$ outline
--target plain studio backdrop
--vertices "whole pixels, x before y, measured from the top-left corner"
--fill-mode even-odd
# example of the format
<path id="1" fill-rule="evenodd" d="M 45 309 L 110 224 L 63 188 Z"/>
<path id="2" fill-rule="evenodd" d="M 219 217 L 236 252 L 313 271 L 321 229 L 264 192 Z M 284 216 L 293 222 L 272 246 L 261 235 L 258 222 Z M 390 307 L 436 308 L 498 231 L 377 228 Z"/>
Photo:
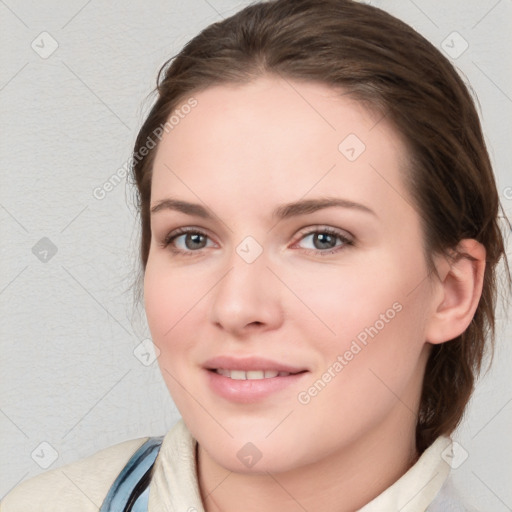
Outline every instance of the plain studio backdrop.
<path id="1" fill-rule="evenodd" d="M 133 285 L 137 268 L 138 228 L 132 203 L 133 191 L 125 179 L 126 164 L 138 129 L 152 101 L 148 97 L 161 64 L 208 24 L 231 15 L 250 2 L 229 0 L 102 1 L 98 0 L 0 1 L 0 105 L 2 133 L 0 140 L 1 183 L 0 210 L 2 245 L 0 284 L 1 325 L 1 494 L 5 494 L 16 484 L 45 470 L 56 468 L 124 440 L 165 433 L 179 417 L 150 351 L 149 335 L 140 306 L 135 305 Z M 371 2 L 409 23 L 445 53 L 471 84 L 479 100 L 481 116 L 503 203 L 510 216 L 512 212 L 511 132 L 512 118 L 511 34 L 512 6 L 511 0 L 375 0 Z M 501 308 L 498 312 L 498 339 L 494 366 L 480 381 L 462 426 L 457 430 L 455 481 L 469 501 L 482 511 L 503 512 L 512 510 L 512 400 L 510 331 Z"/>

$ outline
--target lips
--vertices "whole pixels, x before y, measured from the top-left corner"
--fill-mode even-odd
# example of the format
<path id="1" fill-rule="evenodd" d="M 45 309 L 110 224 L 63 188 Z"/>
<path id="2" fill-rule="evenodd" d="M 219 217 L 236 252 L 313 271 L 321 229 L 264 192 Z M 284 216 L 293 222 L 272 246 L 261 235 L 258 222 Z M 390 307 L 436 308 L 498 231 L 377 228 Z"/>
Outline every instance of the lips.
<path id="1" fill-rule="evenodd" d="M 307 371 L 305 367 L 293 366 L 269 359 L 255 356 L 240 358 L 235 358 L 231 356 L 218 356 L 206 361 L 203 366 L 208 370 L 214 371 L 221 375 L 236 380 L 251 380 L 277 377 L 300 373 Z"/>
<path id="2" fill-rule="evenodd" d="M 210 389 L 216 394 L 233 403 L 248 404 L 262 401 L 266 398 L 290 387 L 297 387 L 309 370 L 298 365 L 290 365 L 266 358 L 253 356 L 249 357 L 237 358 L 230 356 L 218 356 L 205 362 L 203 366 L 205 370 L 206 382 Z"/>

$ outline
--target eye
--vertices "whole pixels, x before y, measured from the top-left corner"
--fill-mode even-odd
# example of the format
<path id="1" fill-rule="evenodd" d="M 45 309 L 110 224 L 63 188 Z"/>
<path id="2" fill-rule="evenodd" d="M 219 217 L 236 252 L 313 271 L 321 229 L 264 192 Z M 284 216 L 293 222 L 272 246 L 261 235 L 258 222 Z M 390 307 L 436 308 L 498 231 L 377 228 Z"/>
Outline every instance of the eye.
<path id="1" fill-rule="evenodd" d="M 338 252 L 347 246 L 353 245 L 353 240 L 344 232 L 328 227 L 316 227 L 315 229 L 309 228 L 309 231 L 302 231 L 300 240 L 293 245 L 300 246 L 307 253 L 325 255 L 332 254 Z M 200 253 L 202 250 L 216 245 L 207 234 L 196 228 L 188 227 L 175 230 L 167 235 L 161 245 L 164 249 L 168 247 L 175 254 L 191 256 Z"/>
<path id="2" fill-rule="evenodd" d="M 181 228 L 168 234 L 162 244 L 163 248 L 168 247 L 175 253 L 188 255 L 214 245 L 208 236 L 208 235 L 201 231 L 193 228 Z"/>
<path id="3" fill-rule="evenodd" d="M 323 255 L 336 253 L 341 250 L 346 246 L 353 245 L 353 240 L 344 233 L 332 228 L 326 227 L 322 227 L 303 233 L 301 239 L 294 245 L 302 245 L 306 252 Z"/>

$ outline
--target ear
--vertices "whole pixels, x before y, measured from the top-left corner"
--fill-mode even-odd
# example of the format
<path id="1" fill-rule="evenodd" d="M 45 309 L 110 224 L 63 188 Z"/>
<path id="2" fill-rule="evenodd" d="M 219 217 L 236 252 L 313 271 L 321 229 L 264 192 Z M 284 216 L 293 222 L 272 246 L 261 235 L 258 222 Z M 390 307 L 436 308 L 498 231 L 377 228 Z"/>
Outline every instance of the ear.
<path id="1" fill-rule="evenodd" d="M 454 261 L 443 257 L 436 265 L 440 279 L 434 283 L 433 303 L 433 311 L 426 326 L 426 341 L 434 344 L 438 344 L 454 339 L 465 331 L 471 322 L 479 302 L 482 292 L 486 252 L 485 247 L 474 239 L 464 239 L 457 245 L 457 251 L 460 255 Z"/>

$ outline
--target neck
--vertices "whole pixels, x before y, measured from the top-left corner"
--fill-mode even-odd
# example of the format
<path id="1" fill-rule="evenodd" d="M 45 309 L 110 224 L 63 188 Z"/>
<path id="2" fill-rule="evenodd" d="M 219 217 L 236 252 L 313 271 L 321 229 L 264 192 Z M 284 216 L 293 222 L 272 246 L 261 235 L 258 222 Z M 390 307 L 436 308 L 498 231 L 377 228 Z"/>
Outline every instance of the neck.
<path id="1" fill-rule="evenodd" d="M 243 510 L 247 512 L 266 511 L 294 512 L 304 510 L 335 510 L 339 512 L 352 512 L 362 507 L 380 494 L 397 480 L 414 464 L 418 456 L 415 445 L 416 417 L 399 401 L 395 408 L 381 424 L 345 447 L 314 463 L 282 473 L 250 474 L 233 473 L 215 463 L 202 448 L 198 445 L 198 476 L 202 497 L 206 512 L 232 512 Z"/>

